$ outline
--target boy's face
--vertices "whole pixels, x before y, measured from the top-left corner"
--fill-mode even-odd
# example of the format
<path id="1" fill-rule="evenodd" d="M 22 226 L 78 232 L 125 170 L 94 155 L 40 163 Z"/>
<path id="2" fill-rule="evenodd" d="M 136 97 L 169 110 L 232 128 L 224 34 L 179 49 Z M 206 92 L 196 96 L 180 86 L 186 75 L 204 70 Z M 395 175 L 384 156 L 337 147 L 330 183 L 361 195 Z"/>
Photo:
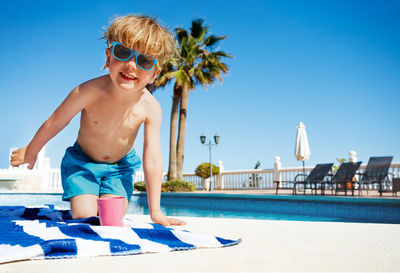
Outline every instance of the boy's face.
<path id="1" fill-rule="evenodd" d="M 156 64 L 152 69 L 147 71 L 142 69 L 138 67 L 135 61 L 135 55 L 126 61 L 122 61 L 115 58 L 112 53 L 112 48 L 106 49 L 106 54 L 107 58 L 106 65 L 108 67 L 110 76 L 112 80 L 116 85 L 122 89 L 127 90 L 133 91 L 142 90 L 148 84 L 152 84 L 155 78 L 160 72 L 160 70 Z"/>

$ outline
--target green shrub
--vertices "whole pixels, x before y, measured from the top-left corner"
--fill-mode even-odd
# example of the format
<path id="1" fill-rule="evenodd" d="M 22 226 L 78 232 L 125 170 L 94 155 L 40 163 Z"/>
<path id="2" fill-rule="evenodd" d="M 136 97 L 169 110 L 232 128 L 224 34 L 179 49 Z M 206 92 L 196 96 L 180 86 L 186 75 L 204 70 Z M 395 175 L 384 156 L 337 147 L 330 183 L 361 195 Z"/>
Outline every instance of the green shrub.
<path id="1" fill-rule="evenodd" d="M 163 182 L 161 188 L 162 192 L 188 192 L 195 191 L 196 187 L 195 183 L 183 181 L 168 181 L 164 183 Z M 144 181 L 140 181 L 133 184 L 136 191 L 146 191 L 146 184 Z"/>
<path id="2" fill-rule="evenodd" d="M 135 183 L 134 184 L 134 189 L 137 191 L 146 191 L 146 183 L 143 181 L 139 181 Z"/>
<path id="3" fill-rule="evenodd" d="M 183 181 L 179 181 L 177 180 L 175 181 L 168 181 L 162 184 L 162 189 L 161 187 L 162 192 L 190 192 L 195 190 L 196 188 L 196 187 L 195 183 Z"/>
<path id="4" fill-rule="evenodd" d="M 209 178 L 210 176 L 210 163 L 201 163 L 195 170 L 196 177 L 197 176 L 204 178 Z M 219 168 L 213 164 L 212 165 L 212 171 L 213 175 L 215 175 L 219 174 Z"/>

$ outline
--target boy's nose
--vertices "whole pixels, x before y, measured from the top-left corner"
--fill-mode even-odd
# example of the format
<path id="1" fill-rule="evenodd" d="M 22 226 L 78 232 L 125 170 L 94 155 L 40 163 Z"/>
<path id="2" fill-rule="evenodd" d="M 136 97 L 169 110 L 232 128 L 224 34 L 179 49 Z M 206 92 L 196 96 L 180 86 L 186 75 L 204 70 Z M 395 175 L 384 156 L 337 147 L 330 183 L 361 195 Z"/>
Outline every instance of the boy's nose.
<path id="1" fill-rule="evenodd" d="M 133 55 L 127 62 L 128 65 L 134 68 L 137 68 L 137 65 L 135 61 L 135 55 Z"/>

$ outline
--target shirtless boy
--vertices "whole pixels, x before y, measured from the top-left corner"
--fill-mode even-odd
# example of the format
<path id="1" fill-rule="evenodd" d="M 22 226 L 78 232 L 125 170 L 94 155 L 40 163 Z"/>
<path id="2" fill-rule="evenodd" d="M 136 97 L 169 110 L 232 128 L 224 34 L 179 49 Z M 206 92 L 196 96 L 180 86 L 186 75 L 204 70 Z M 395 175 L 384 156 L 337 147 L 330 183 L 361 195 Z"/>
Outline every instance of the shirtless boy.
<path id="1" fill-rule="evenodd" d="M 128 15 L 116 19 L 107 30 L 104 37 L 107 41 L 106 64 L 109 74 L 90 80 L 73 89 L 48 120 L 44 122 L 28 145 L 13 152 L 11 156 L 11 165 L 16 167 L 27 162 L 29 170 L 33 168 L 39 152 L 44 145 L 67 125 L 76 114 L 81 113 L 80 127 L 76 143 L 67 149 L 61 164 L 62 183 L 64 191 L 63 200 L 70 201 L 72 218 L 76 219 L 98 216 L 97 199 L 101 197 L 122 196 L 126 199 L 126 210 L 133 191 L 133 172 L 140 167 L 140 159 L 135 153 L 133 147 L 140 125 L 144 123 L 143 167 L 145 178 L 151 218 L 153 222 L 166 226 L 173 225 L 185 225 L 183 221 L 165 216 L 160 209 L 161 185 L 163 170 L 160 143 L 161 107 L 145 86 L 152 83 L 160 72 L 159 64 L 166 60 L 172 60 L 176 49 L 174 37 L 153 19 L 143 16 Z"/>

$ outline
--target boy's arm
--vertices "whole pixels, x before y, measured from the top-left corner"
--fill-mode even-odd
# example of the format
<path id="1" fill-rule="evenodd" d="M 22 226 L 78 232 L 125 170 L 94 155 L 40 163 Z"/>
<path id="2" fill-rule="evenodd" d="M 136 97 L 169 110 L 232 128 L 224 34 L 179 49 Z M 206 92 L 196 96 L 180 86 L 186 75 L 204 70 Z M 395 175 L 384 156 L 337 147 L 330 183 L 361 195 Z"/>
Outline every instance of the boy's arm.
<path id="1" fill-rule="evenodd" d="M 145 122 L 144 137 L 143 162 L 143 167 L 146 183 L 146 188 L 151 218 L 153 222 L 166 226 L 173 225 L 184 225 L 186 222 L 172 218 L 168 218 L 162 213 L 160 208 L 161 190 L 161 185 L 163 173 L 163 168 L 160 141 L 161 113 L 160 104 L 156 103 L 152 107 L 149 115 Z"/>
<path id="2" fill-rule="evenodd" d="M 54 112 L 41 126 L 27 147 L 20 148 L 12 153 L 11 158 L 11 166 L 18 166 L 25 163 L 28 163 L 28 169 L 32 169 L 36 161 L 37 155 L 44 145 L 52 138 L 64 128 L 66 127 L 73 117 L 83 109 L 88 101 L 89 97 L 87 92 L 82 92 L 79 86 L 70 92 L 70 93 Z"/>

